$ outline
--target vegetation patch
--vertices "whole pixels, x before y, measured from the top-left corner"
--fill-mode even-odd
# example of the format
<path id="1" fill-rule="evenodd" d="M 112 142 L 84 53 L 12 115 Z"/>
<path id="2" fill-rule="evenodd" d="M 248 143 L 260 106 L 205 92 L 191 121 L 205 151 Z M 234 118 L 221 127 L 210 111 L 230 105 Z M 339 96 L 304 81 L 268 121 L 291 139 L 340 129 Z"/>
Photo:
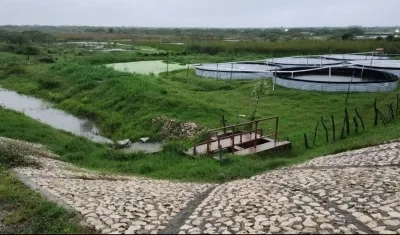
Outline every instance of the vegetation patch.
<path id="1" fill-rule="evenodd" d="M 185 122 L 163 116 L 152 119 L 152 123 L 156 126 L 157 126 L 159 130 L 159 137 L 166 141 L 175 140 L 190 139 L 197 136 L 201 133 L 204 132 L 205 128 L 203 128 L 199 127 L 196 123 L 192 122 Z"/>
<path id="2" fill-rule="evenodd" d="M 79 224 L 79 216 L 73 212 L 68 211 L 54 203 L 48 201 L 40 195 L 28 188 L 16 179 L 4 166 L 0 165 L 0 221 L 4 226 L 0 227 L 0 233 L 9 234 L 19 234 L 23 233 L 36 234 L 67 234 L 88 233 L 92 233 L 92 231 L 83 229 Z M 0 159 L 5 156 L 4 155 L 0 157 Z"/>

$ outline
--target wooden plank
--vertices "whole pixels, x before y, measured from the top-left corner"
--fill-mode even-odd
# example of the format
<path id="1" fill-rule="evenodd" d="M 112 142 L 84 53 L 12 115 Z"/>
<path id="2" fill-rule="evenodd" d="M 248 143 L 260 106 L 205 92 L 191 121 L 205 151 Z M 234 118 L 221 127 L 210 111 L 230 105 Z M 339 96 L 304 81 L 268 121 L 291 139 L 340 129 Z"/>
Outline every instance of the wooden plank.
<path id="1" fill-rule="evenodd" d="M 252 147 L 245 149 L 242 150 L 234 153 L 237 155 L 243 156 L 245 155 L 256 154 L 262 152 L 268 151 L 281 148 L 290 145 L 290 142 L 286 141 L 282 141 L 284 142 L 276 142 L 276 145 L 274 142 L 270 142 L 259 145 L 258 144 L 256 148 Z"/>
<path id="2" fill-rule="evenodd" d="M 250 133 L 246 134 L 243 134 L 242 137 L 242 143 L 244 143 L 249 142 L 254 140 L 254 133 Z M 207 144 L 202 144 L 197 146 L 196 145 L 196 150 L 197 154 L 203 154 L 207 153 Z M 223 149 L 231 146 L 231 139 L 229 138 L 225 139 L 221 139 L 220 141 L 220 144 Z M 211 152 L 216 151 L 219 149 L 218 142 L 217 140 L 212 140 L 210 144 L 210 150 Z M 240 135 L 236 135 L 234 138 L 235 142 L 235 145 L 240 144 Z M 190 155 L 194 155 L 193 154 L 193 148 L 192 148 L 188 150 L 192 152 Z M 261 138 L 261 134 L 257 134 L 257 138 Z"/>

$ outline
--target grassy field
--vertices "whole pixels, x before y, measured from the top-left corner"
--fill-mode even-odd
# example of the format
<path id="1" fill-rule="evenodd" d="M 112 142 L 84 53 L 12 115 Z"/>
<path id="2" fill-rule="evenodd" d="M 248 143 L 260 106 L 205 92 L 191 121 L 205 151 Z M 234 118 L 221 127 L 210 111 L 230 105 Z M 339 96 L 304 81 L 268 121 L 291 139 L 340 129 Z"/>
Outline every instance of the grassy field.
<path id="1" fill-rule="evenodd" d="M 29 118 L 20 113 L 0 108 L 0 136 L 24 140 L 30 142 L 40 143 L 45 145 L 54 152 L 60 154 L 62 160 L 84 167 L 106 173 L 129 175 L 134 174 L 153 178 L 195 182 L 224 182 L 236 179 L 247 178 L 259 173 L 279 167 L 302 162 L 324 154 L 340 152 L 381 143 L 387 140 L 397 138 L 400 130 L 399 119 L 385 127 L 381 125 L 376 128 L 326 146 L 319 146 L 307 151 L 295 146 L 294 151 L 273 155 L 261 154 L 263 155 L 244 157 L 228 156 L 228 162 L 221 164 L 215 160 L 210 158 L 193 159 L 181 153 L 182 147 L 176 144 L 169 144 L 163 152 L 151 155 L 139 154 L 123 154 L 114 150 L 107 149 L 105 145 L 95 144 L 83 138 L 77 137 L 65 132 L 56 130 L 35 120 Z"/>
<path id="2" fill-rule="evenodd" d="M 162 73 L 158 76 L 134 74 L 115 71 L 102 65 L 111 62 L 150 60 L 167 60 L 181 64 L 246 60 L 266 58 L 268 54 L 248 52 L 256 48 L 265 48 L 269 46 L 287 48 L 280 44 L 260 43 L 237 44 L 243 49 L 237 57 L 224 50 L 219 51 L 217 55 L 212 55 L 204 50 L 202 54 L 193 53 L 185 54 L 179 49 L 186 46 L 164 44 L 159 50 L 175 50 L 168 56 L 160 52 L 145 55 L 140 52 L 126 52 L 112 53 L 90 52 L 86 49 L 80 49 L 83 54 L 75 59 L 71 54 L 73 49 L 69 49 L 68 59 L 60 59 L 52 64 L 41 63 L 34 59 L 27 63 L 26 57 L 9 53 L 0 53 L 0 61 L 14 61 L 0 64 L 0 86 L 50 101 L 57 107 L 80 117 L 91 119 L 100 127 L 102 134 L 114 140 L 129 139 L 136 142 L 140 137 L 149 136 L 153 140 L 163 141 L 160 126 L 153 124 L 152 120 L 161 116 L 198 123 L 201 127 L 214 128 L 220 126 L 222 114 L 228 121 L 227 125 L 242 121 L 246 121 L 253 112 L 255 103 L 251 93 L 257 81 L 226 81 L 196 77 L 194 70 L 173 71 L 168 74 Z M 53 151 L 61 155 L 63 160 L 75 163 L 81 166 L 106 172 L 142 175 L 155 178 L 205 182 L 223 182 L 234 179 L 243 178 L 284 165 L 297 163 L 317 156 L 375 144 L 398 137 L 399 122 L 396 118 L 386 127 L 379 123 L 378 127 L 374 127 L 374 98 L 378 99 L 378 107 L 388 117 L 388 105 L 396 99 L 400 89 L 387 93 L 351 93 L 347 104 L 345 104 L 346 93 L 334 93 L 311 92 L 288 89 L 277 86 L 273 92 L 271 80 L 267 80 L 269 87 L 268 94 L 260 102 L 257 113 L 259 117 L 279 116 L 279 140 L 290 139 L 294 148 L 289 152 L 272 155 L 262 155 L 243 158 L 229 156 L 229 163 L 221 165 L 215 160 L 207 158 L 194 160 L 184 155 L 181 151 L 191 146 L 192 140 L 174 141 L 168 144 L 163 152 L 152 155 L 134 154 L 126 155 L 80 138 L 53 129 L 9 110 L 0 110 L 0 135 L 45 144 Z M 345 107 L 349 109 L 351 135 L 343 139 L 339 139 L 343 123 Z M 319 50 L 339 45 L 343 50 L 354 45 L 355 42 L 315 42 L 315 47 Z M 353 119 L 356 115 L 355 108 L 357 108 L 367 128 L 356 133 Z M 314 144 L 314 129 L 323 116 L 329 133 L 329 143 L 326 143 L 324 131 L 321 124 Z M 376 46 L 376 42 L 365 41 L 358 45 L 357 50 L 363 50 L 370 47 Z M 336 141 L 332 140 L 331 114 L 336 122 Z M 46 49 L 56 56 L 62 54 L 57 46 L 53 45 Z M 272 132 L 274 127 L 271 122 L 262 126 L 266 133 Z M 306 149 L 304 143 L 305 132 L 312 149 Z M 305 50 L 312 47 L 303 42 L 298 45 Z M 158 47 L 153 43 L 139 45 L 144 46 Z M 246 115 L 245 119 L 239 119 L 238 114 Z M 286 47 L 291 48 L 294 44 L 290 42 Z M 218 44 L 222 49 L 226 44 Z M 42 55 L 46 47 L 42 45 Z M 64 52 L 68 49 L 62 46 Z M 392 47 L 398 46 L 393 42 Z"/>
<path id="3" fill-rule="evenodd" d="M 376 96 L 380 110 L 387 114 L 387 105 L 396 99 L 398 91 L 387 93 L 365 93 L 351 94 L 347 105 L 343 104 L 347 94 L 298 91 L 279 87 L 272 91 L 271 82 L 267 81 L 270 86 L 269 93 L 260 103 L 258 117 L 280 116 L 279 139 L 289 138 L 293 145 L 291 152 L 274 155 L 264 155 L 242 158 L 231 156 L 229 164 L 221 165 L 215 160 L 206 158 L 195 160 L 180 153 L 192 143 L 187 140 L 169 143 L 164 152 L 149 156 L 141 154 L 125 155 L 90 142 L 50 128 L 13 112 L 2 110 L 0 129 L 0 135 L 41 143 L 48 146 L 65 160 L 81 166 L 106 172 L 143 175 L 148 177 L 189 181 L 212 182 L 222 182 L 234 179 L 249 177 L 255 174 L 284 165 L 300 162 L 317 156 L 375 144 L 398 137 L 398 121 L 394 120 L 388 128 L 380 124 L 377 128 L 373 127 L 374 114 L 373 103 Z M 256 81 L 234 81 L 230 82 L 196 77 L 193 70 L 187 76 L 186 71 L 177 71 L 157 77 L 119 72 L 105 67 L 82 64 L 67 61 L 54 64 L 33 64 L 17 68 L 6 66 L 3 70 L 0 86 L 51 101 L 58 107 L 79 116 L 94 120 L 106 136 L 116 140 L 129 138 L 134 141 L 143 136 L 149 136 L 154 140 L 161 140 L 159 127 L 152 124 L 151 119 L 161 116 L 166 116 L 185 121 L 193 121 L 207 128 L 219 127 L 222 113 L 228 120 L 228 124 L 236 123 L 238 114 L 244 114 L 248 117 L 254 110 L 254 101 L 250 95 Z M 355 115 L 354 108 L 358 109 L 366 125 L 366 130 L 354 134 L 354 124 L 351 122 L 351 135 L 345 139 L 333 142 L 330 134 L 330 143 L 326 144 L 322 126 L 320 126 L 315 146 L 308 150 L 304 147 L 304 132 L 308 135 L 310 146 L 313 141 L 314 129 L 320 118 L 324 116 L 329 132 L 332 133 L 330 114 L 334 114 L 336 125 L 336 136 L 339 138 L 346 106 L 349 110 L 351 121 Z M 267 125 L 263 128 L 268 131 L 273 125 Z"/>

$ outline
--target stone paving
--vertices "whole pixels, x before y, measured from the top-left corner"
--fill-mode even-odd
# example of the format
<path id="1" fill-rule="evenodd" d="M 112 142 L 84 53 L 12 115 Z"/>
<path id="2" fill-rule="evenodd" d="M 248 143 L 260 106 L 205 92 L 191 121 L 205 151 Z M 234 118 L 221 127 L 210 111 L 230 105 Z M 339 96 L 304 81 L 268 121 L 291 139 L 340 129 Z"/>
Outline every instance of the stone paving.
<path id="1" fill-rule="evenodd" d="M 15 170 L 29 177 L 39 185 L 84 215 L 85 222 L 103 233 L 163 233 L 172 220 L 179 226 L 173 232 L 183 234 L 196 233 L 223 234 L 238 233 L 242 234 L 251 233 L 327 233 L 362 234 L 367 233 L 400 234 L 400 141 L 378 146 L 317 158 L 303 164 L 269 172 L 246 179 L 219 185 L 182 183 L 153 180 L 136 177 L 115 177 L 90 172 L 56 160 L 45 158 L 36 158 L 41 164 L 41 168 L 20 168 Z M 206 193 L 209 189 L 214 189 L 190 211 L 183 212 L 202 194 Z"/>
<path id="2" fill-rule="evenodd" d="M 19 173 L 29 176 L 34 182 L 54 195 L 79 212 L 84 216 L 84 223 L 93 227 L 99 232 L 107 234 L 112 233 L 119 234 L 123 233 L 130 234 L 137 233 L 141 234 L 156 233 L 166 228 L 169 220 L 175 216 L 199 193 L 206 191 L 212 184 L 173 183 L 175 182 L 153 180 L 136 177 L 117 177 L 88 172 L 86 170 L 78 168 L 66 163 L 51 159 L 32 157 L 42 166 L 39 168 L 20 168 L 14 169 Z"/>

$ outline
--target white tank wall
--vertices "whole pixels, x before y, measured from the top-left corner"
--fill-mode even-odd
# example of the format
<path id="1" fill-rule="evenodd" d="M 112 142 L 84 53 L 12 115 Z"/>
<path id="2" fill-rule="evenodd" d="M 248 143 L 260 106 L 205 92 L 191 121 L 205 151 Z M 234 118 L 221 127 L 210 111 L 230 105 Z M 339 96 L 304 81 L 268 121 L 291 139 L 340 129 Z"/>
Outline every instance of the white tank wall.
<path id="1" fill-rule="evenodd" d="M 303 90 L 312 91 L 338 92 L 347 92 L 350 84 L 328 83 L 321 83 L 309 81 L 302 81 L 294 79 L 284 79 L 276 77 L 275 81 L 277 85 L 282 86 L 288 88 Z M 379 83 L 355 83 L 351 84 L 350 89 L 351 92 L 389 92 L 397 89 L 398 83 L 396 80 L 395 82 Z"/>
<path id="2" fill-rule="evenodd" d="M 253 72 L 227 71 L 221 71 L 205 70 L 196 68 L 196 75 L 202 77 L 212 78 L 221 79 L 226 79 L 228 80 L 232 78 L 233 79 L 253 79 L 266 78 L 270 78 L 274 75 L 271 74 L 273 73 L 268 71 L 264 72 Z"/>

